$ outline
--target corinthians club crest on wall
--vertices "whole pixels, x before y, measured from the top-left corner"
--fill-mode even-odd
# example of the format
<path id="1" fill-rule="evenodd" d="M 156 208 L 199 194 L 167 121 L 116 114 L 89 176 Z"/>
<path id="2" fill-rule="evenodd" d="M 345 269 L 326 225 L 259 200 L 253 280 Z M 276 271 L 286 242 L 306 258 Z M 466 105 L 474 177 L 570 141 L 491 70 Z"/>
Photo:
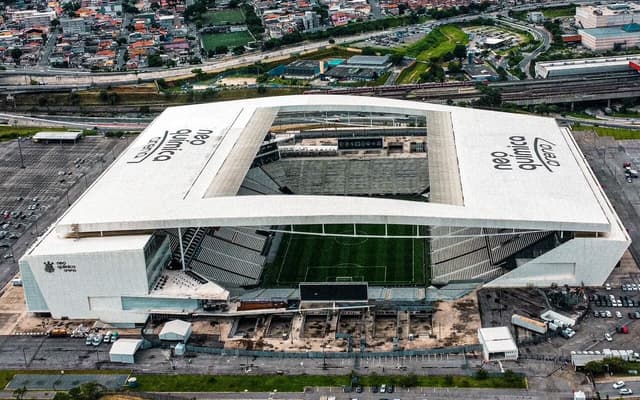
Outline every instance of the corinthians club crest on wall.
<path id="1" fill-rule="evenodd" d="M 64 272 L 77 272 L 77 266 L 73 264 L 69 264 L 68 262 L 64 261 L 58 261 L 54 262 L 50 261 L 44 261 L 44 270 L 49 273 L 53 273 L 56 268 Z"/>
<path id="2" fill-rule="evenodd" d="M 52 273 L 55 271 L 54 264 L 54 263 L 50 261 L 46 261 L 45 263 L 44 261 L 44 268 L 45 272 Z"/>

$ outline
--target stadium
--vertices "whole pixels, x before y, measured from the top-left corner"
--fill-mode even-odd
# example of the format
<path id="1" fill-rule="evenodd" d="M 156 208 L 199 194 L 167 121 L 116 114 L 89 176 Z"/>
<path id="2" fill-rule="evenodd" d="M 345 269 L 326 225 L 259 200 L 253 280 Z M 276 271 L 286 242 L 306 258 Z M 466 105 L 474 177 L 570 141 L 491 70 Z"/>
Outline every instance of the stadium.
<path id="1" fill-rule="evenodd" d="M 132 325 L 144 323 L 150 315 L 209 315 L 228 310 L 229 299 L 241 299 L 239 311 L 268 307 L 298 307 L 300 303 L 367 304 L 395 300 L 411 308 L 447 298 L 447 289 L 483 285 L 507 287 L 561 285 L 601 285 L 629 246 L 630 239 L 567 128 L 559 127 L 554 119 L 380 98 L 321 95 L 301 95 L 244 100 L 169 108 L 156 118 L 116 160 L 21 258 L 20 267 L 29 312 L 56 318 L 99 319 L 113 324 Z"/>

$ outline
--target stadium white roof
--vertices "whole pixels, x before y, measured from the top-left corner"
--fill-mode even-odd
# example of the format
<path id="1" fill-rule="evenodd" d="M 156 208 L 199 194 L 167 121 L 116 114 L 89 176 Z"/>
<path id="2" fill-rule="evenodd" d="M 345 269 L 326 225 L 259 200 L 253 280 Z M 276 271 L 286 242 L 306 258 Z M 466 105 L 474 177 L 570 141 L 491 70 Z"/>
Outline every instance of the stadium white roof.
<path id="1" fill-rule="evenodd" d="M 465 226 L 609 232 L 611 222 L 604 210 L 610 206 L 568 130 L 558 127 L 554 119 L 380 98 L 320 95 L 298 95 L 195 105 L 169 108 L 156 119 L 58 221 L 56 232 L 62 236 L 92 232 L 127 232 L 167 228 L 205 226 L 241 226 L 332 223 L 376 223 Z M 447 137 L 442 146 L 429 144 L 429 152 L 441 152 L 443 145 L 452 156 L 444 157 L 442 169 L 460 188 L 461 203 L 443 204 L 359 197 L 273 195 L 269 196 L 235 196 L 265 135 L 278 111 L 317 111 L 390 112 L 403 114 L 436 116 Z"/>

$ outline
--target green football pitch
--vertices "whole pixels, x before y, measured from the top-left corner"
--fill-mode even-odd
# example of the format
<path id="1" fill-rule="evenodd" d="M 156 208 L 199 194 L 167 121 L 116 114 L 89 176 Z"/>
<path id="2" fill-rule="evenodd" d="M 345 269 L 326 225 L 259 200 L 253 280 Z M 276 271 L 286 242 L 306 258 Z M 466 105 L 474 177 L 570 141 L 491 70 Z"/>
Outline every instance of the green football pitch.
<path id="1" fill-rule="evenodd" d="M 277 256 L 273 263 L 267 266 L 264 277 L 264 287 L 294 286 L 301 282 L 365 281 L 371 284 L 412 285 L 425 285 L 425 277 L 427 244 L 425 239 L 401 238 L 388 238 L 321 236 L 298 234 L 285 234 L 279 248 Z M 388 225 L 387 234 L 391 236 L 406 236 L 415 235 L 418 228 L 414 226 Z M 381 236 L 385 234 L 384 225 L 357 225 L 355 229 L 358 234 Z M 354 229 L 354 225 L 325 225 L 325 234 L 352 234 Z M 321 232 L 321 226 L 296 226 L 294 230 L 305 232 Z"/>

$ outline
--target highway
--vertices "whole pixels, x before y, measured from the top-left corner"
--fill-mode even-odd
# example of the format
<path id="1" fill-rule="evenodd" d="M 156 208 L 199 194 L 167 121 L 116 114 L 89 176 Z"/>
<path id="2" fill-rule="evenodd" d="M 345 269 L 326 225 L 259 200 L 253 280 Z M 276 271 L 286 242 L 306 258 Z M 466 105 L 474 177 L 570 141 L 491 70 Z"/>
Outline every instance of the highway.
<path id="1" fill-rule="evenodd" d="M 524 25 L 518 21 L 508 17 L 502 18 L 495 18 L 496 23 L 505 25 L 514 28 L 526 31 L 532 34 L 536 40 L 540 41 L 541 43 L 535 50 L 530 53 L 524 54 L 523 60 L 518 64 L 518 68 L 525 73 L 527 77 L 532 78 L 532 77 L 529 71 L 531 62 L 537 58 L 541 53 L 549 49 L 551 44 L 552 38 L 551 34 L 546 30 L 540 27 L 531 27 L 527 25 Z"/>

